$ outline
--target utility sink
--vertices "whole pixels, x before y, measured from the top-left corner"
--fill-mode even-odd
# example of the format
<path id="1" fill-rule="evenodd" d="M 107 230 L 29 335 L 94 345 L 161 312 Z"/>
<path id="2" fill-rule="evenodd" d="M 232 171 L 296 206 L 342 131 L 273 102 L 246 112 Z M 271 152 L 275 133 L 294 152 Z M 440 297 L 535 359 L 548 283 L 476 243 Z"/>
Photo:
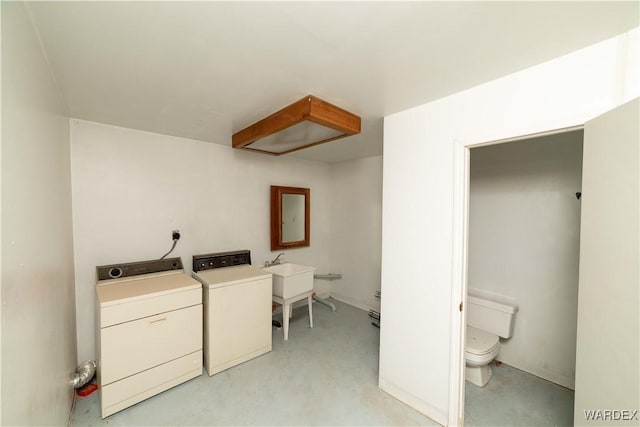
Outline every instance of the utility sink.
<path id="1" fill-rule="evenodd" d="M 263 268 L 263 271 L 273 274 L 273 295 L 283 299 L 287 299 L 303 293 L 313 290 L 313 274 L 317 268 L 288 262 Z"/>

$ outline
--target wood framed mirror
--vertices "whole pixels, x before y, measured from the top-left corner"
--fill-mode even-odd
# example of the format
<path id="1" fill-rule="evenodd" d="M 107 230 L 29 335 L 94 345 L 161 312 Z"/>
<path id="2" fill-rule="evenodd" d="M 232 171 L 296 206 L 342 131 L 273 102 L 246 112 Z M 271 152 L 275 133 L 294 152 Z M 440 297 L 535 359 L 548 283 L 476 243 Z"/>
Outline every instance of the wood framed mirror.
<path id="1" fill-rule="evenodd" d="M 285 249 L 310 246 L 310 188 L 305 188 L 278 186 L 271 186 L 271 250 Z"/>

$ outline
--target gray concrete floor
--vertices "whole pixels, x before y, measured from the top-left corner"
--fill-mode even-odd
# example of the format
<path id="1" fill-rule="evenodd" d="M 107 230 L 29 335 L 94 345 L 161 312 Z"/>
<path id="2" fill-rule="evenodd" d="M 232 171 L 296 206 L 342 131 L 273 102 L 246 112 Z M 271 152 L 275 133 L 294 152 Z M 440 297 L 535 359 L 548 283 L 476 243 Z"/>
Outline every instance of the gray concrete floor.
<path id="1" fill-rule="evenodd" d="M 102 420 L 99 414 L 98 392 L 85 398 L 77 398 L 71 418 L 71 426 L 239 426 L 243 425 L 268 426 L 292 425 L 361 426 L 430 426 L 436 423 L 383 392 L 377 387 L 379 330 L 372 326 L 365 311 L 334 301 L 337 307 L 336 313 L 319 304 L 314 304 L 314 329 L 308 329 L 307 307 L 295 308 L 287 342 L 283 341 L 282 330 L 273 329 L 273 351 L 210 377 L 205 374 Z M 561 390 L 571 393 L 570 411 L 572 411 L 572 392 L 504 365 L 494 370 L 494 377 L 483 390 L 466 383 L 466 425 L 564 425 L 566 420 L 550 410 L 532 408 L 535 402 L 562 412 L 568 397 Z M 532 399 L 531 393 L 538 393 L 539 399 Z"/>
<path id="2" fill-rule="evenodd" d="M 465 393 L 465 425 L 470 426 L 573 426 L 574 395 L 573 391 L 502 363 L 500 366 L 492 366 L 493 376 L 487 385 L 481 388 L 466 382 Z"/>

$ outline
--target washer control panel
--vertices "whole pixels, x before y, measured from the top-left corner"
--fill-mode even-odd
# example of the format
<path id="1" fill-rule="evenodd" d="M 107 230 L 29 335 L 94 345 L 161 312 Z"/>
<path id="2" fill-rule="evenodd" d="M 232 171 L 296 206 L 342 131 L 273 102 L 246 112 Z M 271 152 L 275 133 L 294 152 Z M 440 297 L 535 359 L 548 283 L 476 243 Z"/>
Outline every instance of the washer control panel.
<path id="1" fill-rule="evenodd" d="M 250 250 L 240 250 L 235 251 L 207 254 L 193 256 L 193 271 L 195 272 L 238 265 L 251 264 Z"/>

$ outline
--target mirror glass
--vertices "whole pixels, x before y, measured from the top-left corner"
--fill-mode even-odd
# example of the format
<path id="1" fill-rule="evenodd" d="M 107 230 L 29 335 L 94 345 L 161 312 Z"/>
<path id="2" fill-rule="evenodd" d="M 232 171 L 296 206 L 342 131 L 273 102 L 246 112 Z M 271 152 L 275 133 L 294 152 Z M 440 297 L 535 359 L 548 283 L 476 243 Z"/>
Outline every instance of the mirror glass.
<path id="1" fill-rule="evenodd" d="M 304 240 L 305 220 L 305 199 L 304 195 L 292 194 L 285 194 L 282 195 L 282 242 L 287 243 Z"/>
<path id="2" fill-rule="evenodd" d="M 271 186 L 271 249 L 273 250 L 309 246 L 310 227 L 309 223 L 310 219 L 310 190 L 306 188 Z"/>

